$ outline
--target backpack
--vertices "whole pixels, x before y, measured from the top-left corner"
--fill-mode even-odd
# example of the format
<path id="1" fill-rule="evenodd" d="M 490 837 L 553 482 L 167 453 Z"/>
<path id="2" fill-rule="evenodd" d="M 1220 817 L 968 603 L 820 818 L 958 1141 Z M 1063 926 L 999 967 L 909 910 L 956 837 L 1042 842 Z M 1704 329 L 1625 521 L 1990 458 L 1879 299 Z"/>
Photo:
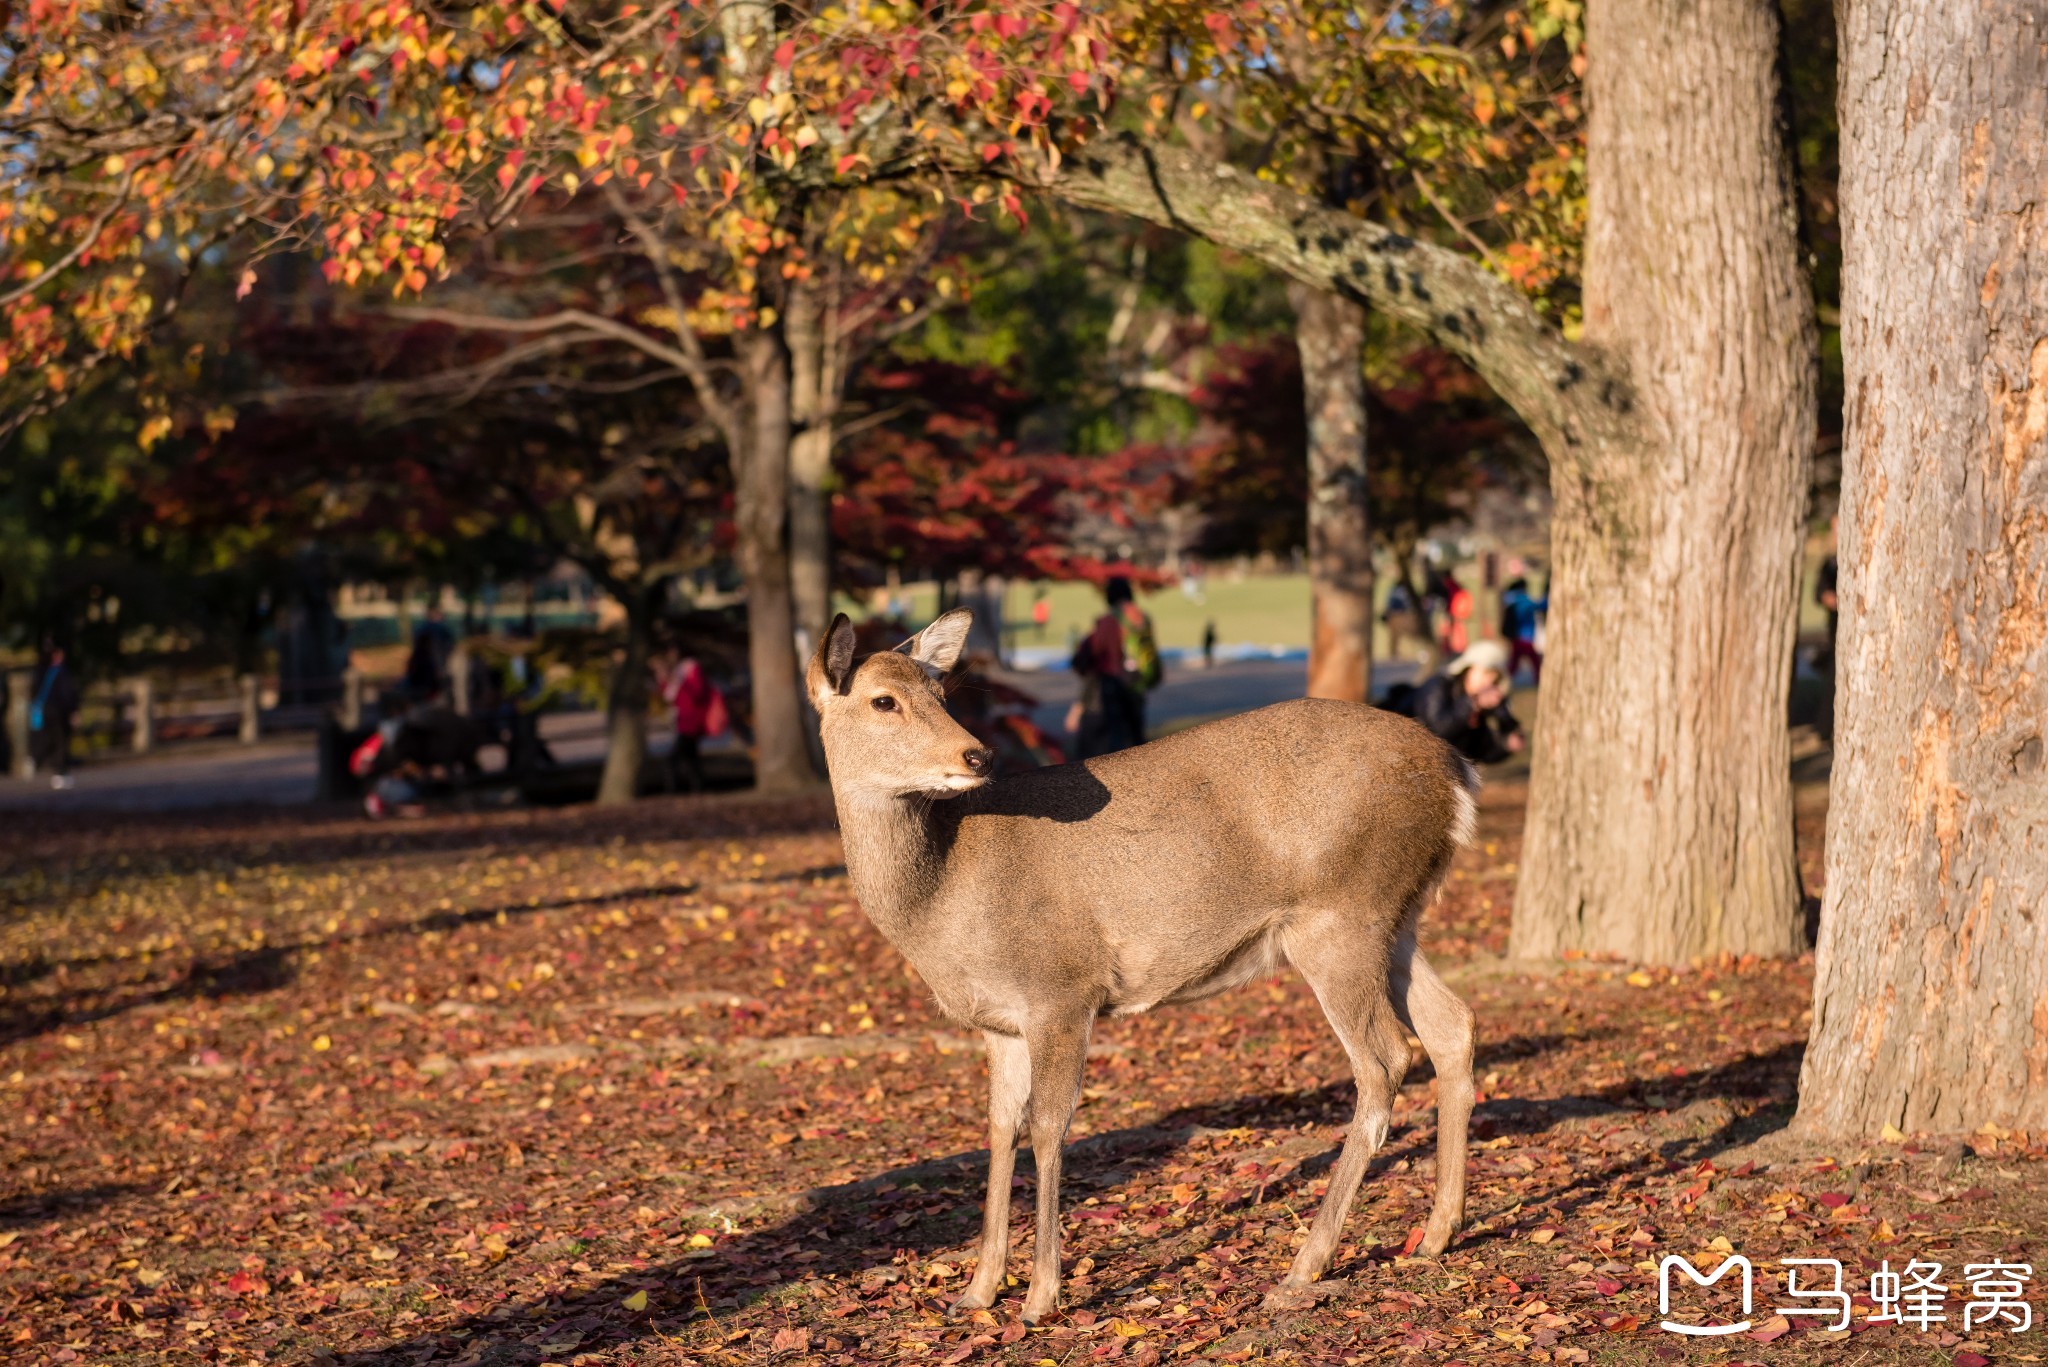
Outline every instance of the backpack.
<path id="1" fill-rule="evenodd" d="M 1158 649 L 1150 620 L 1140 612 L 1134 622 L 1129 612 L 1120 613 L 1123 636 L 1126 670 L 1134 684 L 1143 692 L 1157 687 L 1163 678 L 1163 662 Z"/>
<path id="2" fill-rule="evenodd" d="M 62 666 L 57 664 L 46 667 L 39 689 L 30 704 L 29 713 L 29 725 L 31 730 L 39 732 L 44 729 L 46 705 L 51 694 Z"/>

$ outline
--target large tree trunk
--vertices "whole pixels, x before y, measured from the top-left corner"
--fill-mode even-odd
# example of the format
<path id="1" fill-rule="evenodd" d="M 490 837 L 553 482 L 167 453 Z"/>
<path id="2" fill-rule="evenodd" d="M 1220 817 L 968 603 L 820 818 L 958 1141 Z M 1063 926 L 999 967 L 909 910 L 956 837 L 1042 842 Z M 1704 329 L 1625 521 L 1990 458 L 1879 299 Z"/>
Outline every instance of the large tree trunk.
<path id="1" fill-rule="evenodd" d="M 1798 535 L 1815 427 L 1812 303 L 1797 265 L 1794 204 L 1776 120 L 1775 9 L 1765 0 L 1594 0 L 1588 15 L 1592 118 L 1585 345 L 1565 341 L 1513 287 L 1461 255 L 1322 206 L 1196 154 L 1117 134 L 1090 144 L 1036 181 L 1062 199 L 1191 231 L 1411 324 L 1468 361 L 1532 428 L 1549 458 L 1557 507 L 1551 661 L 1544 674 L 1528 835 L 1512 940 L 1516 952 L 1545 957 L 1573 949 L 1674 962 L 1717 951 L 1792 953 L 1800 944 L 1785 723 L 1796 605 Z"/>
<path id="2" fill-rule="evenodd" d="M 1904 1131 L 2048 1126 L 2048 645 L 2048 270 L 2048 53 L 2035 0 L 1992 0 L 1959 8 L 1938 0 L 1848 0 L 1841 35 L 1843 354 L 1849 398 L 1841 496 L 1837 730 L 1812 1036 L 1801 1074 L 1800 1124 L 1817 1133 L 1869 1139 L 1888 1123 Z"/>
<path id="3" fill-rule="evenodd" d="M 1374 577 L 1366 485 L 1367 433 L 1363 355 L 1366 312 L 1358 303 L 1300 283 L 1290 285 L 1307 416 L 1308 504 L 1307 546 L 1312 605 L 1312 629 L 1307 696 L 1366 702 L 1370 681 Z"/>
<path id="4" fill-rule="evenodd" d="M 1794 204 L 1776 110 L 1777 13 L 1769 0 L 1600 0 L 1588 7 L 1589 198 L 1584 337 L 1636 377 L 1637 432 L 1596 443 L 1580 462 L 1554 466 L 1552 629 L 1540 701 L 1531 796 L 1510 952 L 1544 958 L 1575 950 L 1672 963 L 1716 952 L 1790 954 L 1802 948 L 1785 719 L 1796 622 L 1801 527 L 1815 427 L 1814 336 L 1809 288 L 1797 264 Z"/>
<path id="5" fill-rule="evenodd" d="M 785 536 L 791 430 L 789 358 L 780 338 L 770 329 L 745 333 L 736 341 L 748 403 L 743 449 L 735 452 L 737 560 L 746 585 L 757 789 L 766 792 L 791 792 L 814 785 L 817 780 L 805 746 L 802 697 L 795 649 L 789 561 Z"/>
<path id="6" fill-rule="evenodd" d="M 829 334 L 830 316 L 825 289 L 814 280 L 792 281 L 786 298 L 784 331 L 791 357 L 793 435 L 790 452 L 789 520 L 791 579 L 796 623 L 811 644 L 820 640 L 830 619 L 831 567 L 830 512 L 832 421 L 840 392 L 837 359 Z"/>
<path id="7" fill-rule="evenodd" d="M 634 802 L 646 753 L 654 594 L 643 588 L 635 588 L 622 595 L 626 614 L 626 644 L 609 685 L 606 754 L 596 800 L 601 806 Z"/>

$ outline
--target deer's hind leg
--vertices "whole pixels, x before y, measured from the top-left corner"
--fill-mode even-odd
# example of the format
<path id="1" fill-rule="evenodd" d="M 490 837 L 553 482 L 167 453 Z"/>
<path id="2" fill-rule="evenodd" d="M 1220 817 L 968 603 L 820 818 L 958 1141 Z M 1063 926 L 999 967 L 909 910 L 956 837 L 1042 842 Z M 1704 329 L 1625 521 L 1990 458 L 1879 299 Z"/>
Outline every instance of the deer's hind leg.
<path id="1" fill-rule="evenodd" d="M 1472 1011 L 1443 982 L 1416 947 L 1411 924 L 1395 942 L 1390 975 L 1391 996 L 1399 1016 L 1421 1040 L 1437 1073 L 1437 1183 L 1431 1216 L 1419 1251 L 1430 1257 L 1445 1251 L 1462 1222 L 1466 1181 L 1468 1126 L 1474 1103 Z"/>
<path id="2" fill-rule="evenodd" d="M 1351 1063 L 1356 1083 L 1356 1109 L 1339 1158 L 1330 1175 L 1327 1194 L 1303 1246 L 1281 1284 L 1283 1288 L 1302 1286 L 1320 1279 L 1334 1257 L 1350 1207 L 1373 1154 L 1384 1142 L 1391 1122 L 1392 1105 L 1409 1063 L 1409 1044 L 1388 995 L 1387 945 L 1379 937 L 1361 936 L 1350 916 L 1319 916 L 1290 928 L 1286 936 L 1287 955 L 1308 981 Z"/>

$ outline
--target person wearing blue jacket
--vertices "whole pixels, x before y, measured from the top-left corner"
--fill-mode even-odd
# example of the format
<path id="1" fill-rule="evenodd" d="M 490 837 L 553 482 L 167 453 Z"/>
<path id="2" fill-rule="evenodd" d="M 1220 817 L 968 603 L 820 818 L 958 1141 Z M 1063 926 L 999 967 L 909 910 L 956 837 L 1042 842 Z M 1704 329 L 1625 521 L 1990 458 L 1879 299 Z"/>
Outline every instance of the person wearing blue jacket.
<path id="1" fill-rule="evenodd" d="M 63 648 L 52 645 L 46 649 L 43 661 L 32 676 L 29 692 L 30 754 L 38 773 L 49 772 L 53 789 L 64 789 L 73 786 L 69 770 L 72 726 L 81 692 L 74 669 L 68 665 Z"/>
<path id="2" fill-rule="evenodd" d="M 1540 620 L 1547 611 L 1547 596 L 1541 599 L 1534 597 L 1525 579 L 1517 577 L 1506 586 L 1501 597 L 1502 636 L 1508 643 L 1507 673 L 1511 678 L 1525 660 L 1530 666 L 1532 682 L 1539 683 L 1542 656 L 1537 644 Z"/>

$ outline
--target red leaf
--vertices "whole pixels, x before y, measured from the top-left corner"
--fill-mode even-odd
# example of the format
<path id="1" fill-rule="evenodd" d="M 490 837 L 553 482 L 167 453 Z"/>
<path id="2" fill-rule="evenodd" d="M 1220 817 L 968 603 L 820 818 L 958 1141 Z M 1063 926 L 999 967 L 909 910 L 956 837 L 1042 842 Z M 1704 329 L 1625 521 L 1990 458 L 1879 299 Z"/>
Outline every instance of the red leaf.
<path id="1" fill-rule="evenodd" d="M 1423 1226 L 1415 1226 L 1409 1231 L 1401 1250 L 1401 1256 L 1412 1256 L 1423 1240 L 1426 1231 Z"/>
<path id="2" fill-rule="evenodd" d="M 1816 1198 L 1820 1203 L 1831 1208 L 1838 1208 L 1846 1204 L 1850 1198 L 1845 1194 L 1837 1192 L 1820 1193 Z"/>
<path id="3" fill-rule="evenodd" d="M 794 40 L 785 40 L 775 50 L 773 57 L 775 65 L 787 70 L 793 63 L 796 47 Z"/>
<path id="4" fill-rule="evenodd" d="M 1770 1343 L 1790 1332 L 1791 1326 L 1790 1322 L 1784 1315 L 1774 1315 L 1747 1335 L 1750 1339 L 1760 1343 Z"/>
<path id="5" fill-rule="evenodd" d="M 226 1282 L 226 1288 L 230 1293 L 239 1296 L 261 1297 L 267 1295 L 270 1289 L 268 1284 L 259 1278 L 252 1276 L 247 1270 L 241 1270 L 232 1275 Z"/>
<path id="6" fill-rule="evenodd" d="M 1623 1290 L 1623 1284 L 1611 1278 L 1602 1277 L 1595 1280 L 1595 1288 L 1601 1296 L 1612 1296 Z"/>
<path id="7" fill-rule="evenodd" d="M 1966 1351 L 1958 1351 L 1952 1360 L 1955 1367 L 1990 1367 L 1990 1359 L 1977 1353 Z"/>
<path id="8" fill-rule="evenodd" d="M 1000 143 L 990 142 L 983 145 L 981 149 L 981 156 L 984 163 L 991 163 L 1001 157 L 1004 149 Z"/>

